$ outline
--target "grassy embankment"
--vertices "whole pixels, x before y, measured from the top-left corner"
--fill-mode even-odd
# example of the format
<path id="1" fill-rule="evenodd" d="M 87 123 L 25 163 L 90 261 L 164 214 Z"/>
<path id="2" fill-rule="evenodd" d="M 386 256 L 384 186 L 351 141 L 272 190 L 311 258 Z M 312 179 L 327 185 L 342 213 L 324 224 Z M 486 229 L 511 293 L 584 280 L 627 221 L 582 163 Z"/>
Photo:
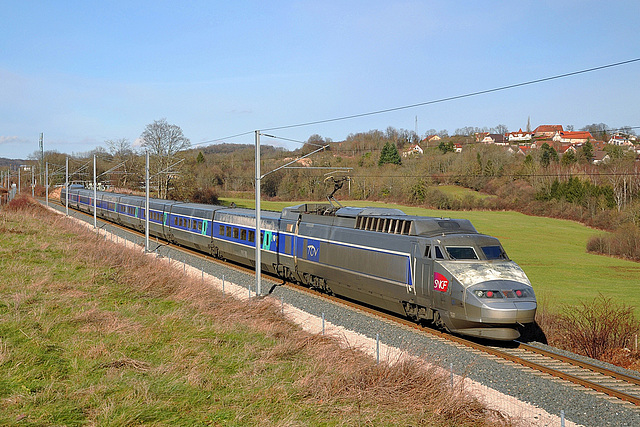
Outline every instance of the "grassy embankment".
<path id="1" fill-rule="evenodd" d="M 332 338 L 309 335 L 284 319 L 268 299 L 241 302 L 225 297 L 210 287 L 153 258 L 101 239 L 74 223 L 35 206 L 0 212 L 0 425 L 135 425 L 487 425 L 497 420 L 464 392 L 449 390 L 447 378 L 416 361 L 376 365 L 374 361 L 356 351 L 341 349 Z"/>
<path id="2" fill-rule="evenodd" d="M 588 238 L 599 232 L 576 222 L 531 216 L 509 211 L 494 212 L 490 211 L 443 211 L 376 202 L 364 201 L 340 201 L 344 206 L 380 206 L 398 208 L 409 214 L 432 216 L 440 216 L 469 219 L 479 232 L 499 238 L 509 256 L 523 268 L 532 282 L 542 308 L 555 312 L 559 311 L 563 305 L 577 305 L 580 300 L 591 301 L 601 293 L 618 303 L 624 303 L 635 308 L 636 313 L 640 316 L 640 263 L 587 253 L 586 246 Z M 271 202 L 263 201 L 261 205 L 263 209 L 278 211 L 301 202 Z M 224 203 L 234 202 L 239 206 L 255 208 L 254 200 L 223 198 Z"/>

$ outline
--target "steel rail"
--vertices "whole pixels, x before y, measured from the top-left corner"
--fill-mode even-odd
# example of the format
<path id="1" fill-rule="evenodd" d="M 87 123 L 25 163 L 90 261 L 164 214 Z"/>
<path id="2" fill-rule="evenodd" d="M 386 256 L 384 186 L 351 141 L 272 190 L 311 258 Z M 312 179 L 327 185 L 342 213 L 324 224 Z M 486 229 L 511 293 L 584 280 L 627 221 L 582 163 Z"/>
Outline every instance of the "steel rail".
<path id="1" fill-rule="evenodd" d="M 587 361 L 576 359 L 550 351 L 531 346 L 525 343 L 519 343 L 518 348 L 542 355 L 574 365 L 592 371 L 623 381 L 640 386 L 640 377 L 632 376 L 587 362 Z"/>

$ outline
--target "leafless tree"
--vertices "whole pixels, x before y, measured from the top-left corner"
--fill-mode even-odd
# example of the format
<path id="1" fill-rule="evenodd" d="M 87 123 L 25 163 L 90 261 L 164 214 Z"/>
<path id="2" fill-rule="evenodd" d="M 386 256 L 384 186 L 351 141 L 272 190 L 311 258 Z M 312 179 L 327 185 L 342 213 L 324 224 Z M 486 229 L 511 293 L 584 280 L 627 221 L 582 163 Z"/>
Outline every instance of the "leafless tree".
<path id="1" fill-rule="evenodd" d="M 119 186 L 127 187 L 128 177 L 136 157 L 135 151 L 130 141 L 126 138 L 120 138 L 118 139 L 105 141 L 109 153 L 113 158 L 114 163 L 123 165 L 120 170 L 120 175 L 117 180 Z"/>
<path id="2" fill-rule="evenodd" d="M 166 198 L 169 186 L 171 175 L 177 172 L 170 167 L 177 161 L 176 154 L 180 151 L 189 148 L 191 144 L 189 139 L 185 137 L 182 130 L 179 126 L 168 123 L 164 117 L 146 126 L 145 130 L 141 135 L 142 142 L 142 147 L 149 151 L 150 155 L 153 156 L 152 171 L 155 176 L 157 173 L 158 191 L 159 198 Z"/>

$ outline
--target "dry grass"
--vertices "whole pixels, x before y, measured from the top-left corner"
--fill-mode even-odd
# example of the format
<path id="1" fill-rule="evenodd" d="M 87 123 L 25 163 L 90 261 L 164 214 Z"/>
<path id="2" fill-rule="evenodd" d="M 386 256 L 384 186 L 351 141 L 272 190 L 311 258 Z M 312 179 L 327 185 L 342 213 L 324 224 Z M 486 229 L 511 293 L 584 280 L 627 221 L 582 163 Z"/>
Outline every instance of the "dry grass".
<path id="1" fill-rule="evenodd" d="M 58 281 L 56 272 L 50 272 L 46 280 L 31 281 L 19 291 L 0 287 L 6 310 L 0 309 L 0 319 L 21 323 L 29 313 L 39 326 L 9 333 L 9 342 L 0 328 L 0 375 L 18 375 L 13 369 L 3 373 L 3 367 L 22 362 L 17 355 L 22 334 L 32 340 L 44 333 L 55 363 L 64 366 L 58 380 L 66 385 L 33 386 L 25 396 L 17 382 L 0 383 L 0 411 L 10 415 L 0 420 L 18 419 L 25 404 L 33 409 L 28 420 L 48 424 L 100 424 L 108 419 L 108 424 L 123 425 L 138 423 L 150 424 L 199 423 L 246 425 L 413 425 L 458 426 L 510 425 L 510 421 L 483 406 L 463 389 L 448 387 L 448 379 L 428 364 L 411 358 L 381 365 L 355 349 L 344 349 L 334 338 L 308 334 L 282 316 L 279 309 L 268 300 L 237 301 L 165 264 L 134 250 L 99 240 L 96 235 L 29 202 L 18 199 L 3 215 L 9 228 L 25 233 L 29 230 L 14 226 L 17 217 L 33 216 L 44 230 L 55 230 L 54 240 L 36 243 L 43 253 L 62 250 L 70 266 L 56 266 L 68 274 L 81 269 L 84 280 Z M 49 415 L 43 413 L 27 401 L 48 401 Z M 50 417 L 60 404 L 68 418 Z M 70 328 L 64 338 L 53 339 L 57 330 Z M 28 238 L 38 240 L 37 234 Z"/>
<path id="2" fill-rule="evenodd" d="M 602 294 L 592 300 L 581 300 L 578 306 L 563 306 L 560 312 L 556 313 L 547 309 L 539 310 L 535 319 L 544 331 L 550 345 L 626 368 L 640 371 L 640 355 L 635 347 L 635 340 L 640 332 L 640 323 L 635 317 L 633 307 L 616 303 Z M 550 307 L 547 303 L 542 307 Z"/>

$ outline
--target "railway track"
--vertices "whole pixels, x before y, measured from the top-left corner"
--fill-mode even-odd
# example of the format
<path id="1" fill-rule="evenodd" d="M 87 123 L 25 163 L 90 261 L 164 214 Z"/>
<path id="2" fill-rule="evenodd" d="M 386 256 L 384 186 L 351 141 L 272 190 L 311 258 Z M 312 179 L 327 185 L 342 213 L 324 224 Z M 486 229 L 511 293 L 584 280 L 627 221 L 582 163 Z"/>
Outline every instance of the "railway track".
<path id="1" fill-rule="evenodd" d="M 579 357 L 573 357 L 545 350 L 523 343 L 518 343 L 512 348 L 505 346 L 498 347 L 463 338 L 420 325 L 403 318 L 347 300 L 326 294 L 289 282 L 282 285 L 300 292 L 307 293 L 343 306 L 346 306 L 411 330 L 417 333 L 426 334 L 460 348 L 464 348 L 492 359 L 496 359 L 528 369 L 541 375 L 548 375 L 571 384 L 585 388 L 585 392 L 597 394 L 633 408 L 636 412 L 640 413 L 640 376 L 630 376 L 597 365 Z M 184 251 L 192 255 L 252 274 L 254 270 L 235 264 L 230 264 L 193 250 L 167 243 L 165 245 L 177 250 Z M 112 226 L 140 236 L 145 234 L 109 222 Z M 93 217 L 81 211 L 73 211 L 92 219 Z"/>
<path id="2" fill-rule="evenodd" d="M 391 314 L 381 312 L 341 298 L 326 295 L 295 284 L 286 284 L 301 291 L 320 295 L 337 303 L 350 306 L 354 308 L 399 324 L 406 328 L 410 328 L 420 333 L 428 334 L 449 342 L 459 347 L 465 347 L 473 351 L 479 352 L 490 358 L 497 358 L 583 387 L 592 392 L 611 397 L 633 406 L 640 414 L 640 376 L 631 376 L 590 363 L 579 357 L 574 358 L 518 342 L 516 348 L 500 347 L 485 344 L 438 331 L 434 329 L 416 324 L 410 321 Z"/>

